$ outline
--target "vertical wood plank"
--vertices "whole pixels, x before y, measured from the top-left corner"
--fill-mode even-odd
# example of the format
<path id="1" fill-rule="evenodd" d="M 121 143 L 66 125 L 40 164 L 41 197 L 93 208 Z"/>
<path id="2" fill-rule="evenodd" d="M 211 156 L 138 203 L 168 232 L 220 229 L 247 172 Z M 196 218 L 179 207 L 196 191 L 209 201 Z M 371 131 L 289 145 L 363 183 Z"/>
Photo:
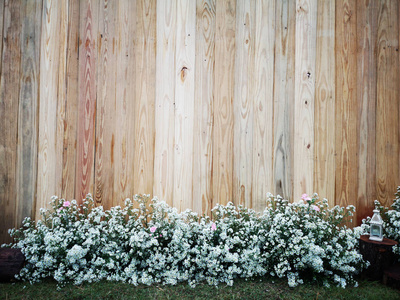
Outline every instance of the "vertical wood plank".
<path id="1" fill-rule="evenodd" d="M 331 125 L 335 123 L 335 28 L 335 5 L 334 1 L 324 0 L 318 2 L 316 65 L 315 117 L 314 123 L 315 131 L 315 147 L 314 190 L 318 192 L 321 197 L 327 198 L 330 206 L 334 206 L 335 192 L 335 127 Z"/>
<path id="2" fill-rule="evenodd" d="M 214 82 L 215 78 L 214 74 L 215 54 L 215 14 L 216 4 L 215 0 L 197 0 L 197 14 L 196 19 L 197 23 L 196 40 L 196 55 L 195 78 L 196 82 L 195 89 L 195 105 L 194 142 L 193 175 L 193 207 L 194 211 L 201 213 L 211 214 L 212 204 L 212 166 L 213 160 L 212 156 L 213 146 L 213 114 L 214 92 Z"/>
<path id="3" fill-rule="evenodd" d="M 76 186 L 75 191 L 78 202 L 85 198 L 87 193 L 93 193 L 94 183 L 94 163 L 95 141 L 96 89 L 96 42 L 98 31 L 98 20 L 99 2 L 91 0 L 89 1 L 80 2 L 80 34 L 79 57 L 79 94 L 78 113 L 77 146 L 76 179 Z"/>
<path id="4" fill-rule="evenodd" d="M 135 76 L 136 82 L 136 89 L 135 93 L 136 97 L 135 120 L 135 150 L 134 165 L 135 169 L 134 176 L 134 192 L 141 194 L 152 194 L 153 188 L 154 158 L 154 142 L 155 134 L 154 129 L 155 115 L 155 104 L 156 68 L 156 20 L 157 14 L 156 1 L 141 0 L 137 4 L 137 41 L 135 49 L 136 61 L 136 73 L 140 76 Z"/>
<path id="5" fill-rule="evenodd" d="M 17 152 L 16 215 L 15 226 L 20 226 L 22 221 L 25 217 L 34 217 L 34 213 L 36 197 L 37 164 L 38 128 L 38 118 L 37 118 L 39 103 L 39 72 L 40 50 L 41 17 L 42 9 L 42 1 L 34 2 L 22 2 L 21 9 L 21 73 L 19 87 L 18 137 Z"/>
<path id="6" fill-rule="evenodd" d="M 215 81 L 214 116 L 213 155 L 213 206 L 217 203 L 224 204 L 232 200 L 233 194 L 233 113 L 235 50 L 235 26 L 236 4 L 233 0 L 216 1 L 216 25 L 215 58 Z"/>
<path id="7" fill-rule="evenodd" d="M 280 195 L 286 199 L 292 199 L 293 189 L 293 164 L 294 110 L 295 62 L 295 52 L 296 6 L 295 0 L 276 1 L 275 50 L 275 57 L 274 61 L 275 65 L 274 84 L 274 110 L 273 114 L 274 124 L 274 144 L 273 167 L 273 193 Z"/>
<path id="8" fill-rule="evenodd" d="M 377 30 L 378 6 L 378 2 L 365 0 L 358 3 L 357 12 L 357 44 L 358 49 L 357 58 L 357 102 L 359 103 L 358 124 L 359 131 L 358 160 L 358 185 L 357 208 L 357 224 L 360 224 L 362 219 L 370 216 L 374 207 L 374 200 L 377 199 L 376 188 L 376 170 L 375 166 L 376 160 L 376 78 L 376 71 L 377 61 L 375 53 Z"/>
<path id="9" fill-rule="evenodd" d="M 315 96 L 315 79 L 316 75 L 315 70 L 316 46 L 317 8 L 317 0 L 296 0 L 296 28 L 295 63 L 295 106 L 294 119 L 295 123 L 294 150 L 294 167 L 293 171 L 294 187 L 294 198 L 300 197 L 302 193 L 312 193 L 314 189 L 313 185 L 314 163 L 314 118 Z"/>
<path id="10" fill-rule="evenodd" d="M 65 112 L 63 149 L 62 188 L 61 197 L 68 199 L 76 199 L 75 190 L 76 180 L 75 172 L 77 153 L 77 141 L 78 105 L 79 91 L 78 76 L 79 72 L 78 59 L 79 35 L 79 0 L 70 0 L 68 3 L 68 18 L 67 27 L 66 62 L 65 71 L 66 69 L 65 80 L 66 84 L 65 91 Z"/>
<path id="11" fill-rule="evenodd" d="M 0 128 L 3 128 L 0 132 L 0 204 L 1 208 L 0 213 L 0 239 L 5 242 L 9 242 L 8 229 L 15 226 L 16 190 L 16 181 L 17 143 L 19 92 L 19 83 L 21 63 L 21 45 L 20 36 L 21 20 L 20 11 L 21 1 L 6 1 L 4 5 L 2 51 L 2 58 L 0 88 Z"/>
<path id="12" fill-rule="evenodd" d="M 101 204 L 107 208 L 113 207 L 114 169 L 114 159 L 113 154 L 115 145 L 113 142 L 115 134 L 124 134 L 124 132 L 117 131 L 115 127 L 116 109 L 116 93 L 115 89 L 116 81 L 116 51 L 115 46 L 117 34 L 116 33 L 115 23 L 117 19 L 116 3 L 114 1 L 102 0 L 99 6 L 99 12 L 98 16 L 99 20 L 97 39 L 97 51 L 98 51 L 96 63 L 97 75 L 96 83 L 97 89 L 96 114 L 95 171 L 95 189 L 94 196 L 96 203 Z"/>
<path id="13" fill-rule="evenodd" d="M 156 69 L 156 80 L 157 84 L 156 89 L 155 126 L 155 141 L 154 164 L 154 179 L 153 194 L 166 201 L 171 205 L 173 200 L 174 176 L 174 136 L 175 130 L 174 126 L 175 104 L 175 66 L 176 32 L 176 0 L 159 0 L 157 3 L 157 34 Z"/>
<path id="14" fill-rule="evenodd" d="M 377 96 L 376 119 L 376 129 L 377 133 L 376 140 L 376 166 L 377 188 L 378 199 L 385 206 L 389 206 L 392 202 L 396 188 L 399 183 L 399 128 L 397 124 L 399 116 L 399 93 L 398 89 L 399 77 L 399 56 L 396 50 L 399 46 L 398 1 L 388 0 L 381 0 L 379 4 L 377 47 Z"/>
<path id="15" fill-rule="evenodd" d="M 234 128 L 233 149 L 234 153 L 233 172 L 233 201 L 236 205 L 240 204 L 251 207 L 253 172 L 253 154 L 253 121 L 254 117 L 253 106 L 253 91 L 252 86 L 254 69 L 255 25 L 255 3 L 251 3 L 247 1 L 237 0 L 236 5 L 235 59 L 234 75 L 235 79 L 233 104 L 234 116 Z"/>
<path id="16" fill-rule="evenodd" d="M 196 22 L 196 1 L 177 0 L 176 46 L 175 57 L 175 116 L 174 169 L 174 179 L 173 206 L 179 210 L 192 209 L 193 202 L 192 199 L 193 175 L 193 140 L 195 88 L 194 90 L 195 70 L 195 44 Z"/>
<path id="17" fill-rule="evenodd" d="M 62 109 L 59 105 L 58 89 L 59 77 L 59 34 L 61 22 L 60 19 L 60 13 L 63 8 L 58 1 L 47 0 L 43 2 L 42 21 L 42 27 L 40 57 L 40 94 L 39 117 L 39 134 L 38 167 L 37 197 L 36 208 L 36 218 L 40 218 L 39 209 L 46 207 L 52 195 L 60 195 L 62 184 L 62 169 L 57 168 L 60 160 L 62 161 L 58 142 L 61 137 L 59 135 L 60 124 L 62 115 Z"/>
<path id="18" fill-rule="evenodd" d="M 336 59 L 336 90 L 335 117 L 336 171 L 336 192 L 336 204 L 342 206 L 346 206 L 354 203 L 357 198 L 357 117 L 358 113 L 357 104 L 357 91 L 356 78 L 357 74 L 356 70 L 357 66 L 356 47 L 356 1 L 352 0 L 341 0 L 336 2 Z"/>
<path id="19" fill-rule="evenodd" d="M 114 147 L 114 152 L 111 152 L 111 156 L 114 161 L 114 190 L 113 205 L 120 205 L 125 198 L 132 197 L 134 190 L 134 172 L 137 166 L 134 165 L 135 143 L 136 138 L 135 133 L 135 121 L 137 117 L 135 113 L 135 105 L 136 101 L 135 90 L 135 45 L 136 27 L 135 23 L 136 15 L 136 2 L 126 0 L 118 2 L 118 35 L 119 39 L 117 43 L 117 70 L 116 93 L 116 129 L 114 139 L 111 140 L 111 147 Z"/>
<path id="20" fill-rule="evenodd" d="M 268 0 L 256 1 L 255 11 L 254 60 L 254 76 L 252 80 L 251 90 L 254 94 L 249 94 L 250 99 L 254 98 L 254 104 L 252 108 L 254 112 L 254 125 L 246 130 L 252 131 L 253 139 L 253 150 L 249 149 L 253 159 L 252 164 L 253 174 L 249 183 L 252 187 L 251 201 L 245 204 L 251 206 L 258 211 L 264 211 L 266 204 L 266 193 L 273 191 L 273 145 L 274 141 L 273 134 L 274 119 L 273 115 L 274 111 L 274 65 L 275 55 L 274 51 L 275 45 L 275 1 Z M 250 168 L 250 166 L 242 166 L 246 168 Z"/>

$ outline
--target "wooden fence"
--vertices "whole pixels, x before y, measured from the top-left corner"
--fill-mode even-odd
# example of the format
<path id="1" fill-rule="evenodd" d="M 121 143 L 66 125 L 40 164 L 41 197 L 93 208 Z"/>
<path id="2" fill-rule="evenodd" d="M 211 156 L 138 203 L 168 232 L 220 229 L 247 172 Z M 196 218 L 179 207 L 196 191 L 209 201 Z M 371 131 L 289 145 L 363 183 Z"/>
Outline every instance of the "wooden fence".
<path id="1" fill-rule="evenodd" d="M 46 206 L 52 195 L 79 200 L 91 191 L 97 203 L 109 207 L 136 193 L 155 195 L 182 210 L 188 208 L 207 214 L 216 203 L 241 203 L 259 210 L 264 208 L 267 191 L 296 201 L 305 193 L 317 192 L 333 205 L 356 205 L 358 220 L 370 214 L 374 198 L 389 206 L 399 183 L 399 99 L 400 79 L 399 56 L 399 0 L 257 0 L 253 1 L 217 0 L 102 1 L 0 0 L 0 10 L 0 96 L 0 241 L 6 241 L 6 230 L 21 223 L 22 217 L 38 215 L 39 208 Z"/>

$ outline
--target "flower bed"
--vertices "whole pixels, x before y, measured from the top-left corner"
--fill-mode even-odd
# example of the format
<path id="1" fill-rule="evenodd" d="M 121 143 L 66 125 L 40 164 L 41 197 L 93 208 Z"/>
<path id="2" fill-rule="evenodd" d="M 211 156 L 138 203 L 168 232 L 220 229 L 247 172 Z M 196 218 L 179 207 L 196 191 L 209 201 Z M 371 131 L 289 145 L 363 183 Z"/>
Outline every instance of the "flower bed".
<path id="1" fill-rule="evenodd" d="M 41 210 L 42 220 L 36 223 L 29 218 L 24 219 L 22 228 L 9 230 L 17 242 L 12 246 L 21 248 L 28 262 L 17 277 L 34 283 L 51 276 L 61 285 L 70 282 L 77 284 L 102 280 L 122 281 L 134 284 L 175 284 L 186 280 L 191 286 L 204 281 L 211 285 L 222 283 L 232 285 L 235 278 L 253 278 L 259 276 L 269 276 L 286 277 L 290 286 L 295 286 L 307 280 L 321 280 L 325 285 L 334 284 L 344 287 L 348 284 L 357 285 L 353 276 L 367 266 L 358 251 L 358 238 L 361 233 L 361 228 L 348 229 L 339 225 L 354 212 L 354 207 L 342 208 L 337 206 L 329 210 L 326 198 L 320 202 L 316 193 L 313 198 L 303 195 L 303 200 L 297 203 L 290 203 L 280 197 L 268 196 L 266 209 L 260 214 L 241 206 L 235 207 L 231 202 L 224 206 L 218 205 L 212 210 L 214 218 L 202 217 L 188 210 L 182 213 L 155 198 L 150 201 L 148 197 L 135 196 L 140 208 L 134 208 L 133 202 L 127 198 L 124 208 L 117 206 L 105 212 L 102 207 L 95 207 L 92 198 L 89 194 L 81 207 L 74 201 L 68 202 L 53 196 L 50 210 Z"/>

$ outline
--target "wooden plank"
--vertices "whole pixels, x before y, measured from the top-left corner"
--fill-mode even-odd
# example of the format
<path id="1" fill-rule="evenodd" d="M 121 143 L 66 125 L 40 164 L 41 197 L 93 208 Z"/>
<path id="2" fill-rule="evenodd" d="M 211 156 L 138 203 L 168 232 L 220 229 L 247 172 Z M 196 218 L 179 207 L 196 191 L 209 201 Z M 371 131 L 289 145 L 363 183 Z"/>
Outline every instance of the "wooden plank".
<path id="1" fill-rule="evenodd" d="M 77 141 L 78 107 L 79 89 L 78 78 L 79 74 L 78 59 L 79 35 L 79 0 L 69 0 L 68 5 L 67 42 L 66 47 L 66 68 L 65 80 L 66 84 L 65 91 L 65 109 L 63 150 L 62 187 L 61 197 L 68 199 L 75 199 L 75 189 L 76 181 L 75 170 L 77 155 Z"/>
<path id="2" fill-rule="evenodd" d="M 180 210 L 192 209 L 193 166 L 193 143 L 195 88 L 195 44 L 196 22 L 196 1 L 177 0 L 176 44 L 175 57 L 175 112 L 174 127 L 175 131 L 174 146 L 174 177 L 173 206 Z"/>
<path id="3" fill-rule="evenodd" d="M 399 113 L 399 92 L 398 88 L 399 78 L 399 56 L 396 50 L 399 46 L 398 17 L 398 1 L 386 0 L 382 0 L 379 4 L 377 47 L 377 95 L 376 118 L 376 132 L 378 133 L 376 137 L 376 164 L 377 192 L 378 200 L 385 206 L 389 206 L 392 202 L 399 180 L 399 129 L 398 125 Z"/>
<path id="4" fill-rule="evenodd" d="M 275 1 L 265 0 L 256 2 L 255 9 L 254 59 L 253 61 L 254 65 L 254 75 L 251 80 L 254 84 L 250 88 L 249 99 L 254 99 L 254 104 L 252 108 L 254 115 L 254 125 L 247 129 L 253 134 L 253 150 L 249 149 L 252 154 L 252 164 L 253 173 L 250 178 L 252 180 L 248 183 L 252 186 L 251 202 L 246 203 L 247 206 L 251 206 L 258 211 L 264 211 L 266 204 L 266 193 L 273 191 L 273 166 L 274 120 L 273 116 L 274 112 L 274 64 L 275 56 L 274 52 L 275 44 Z M 249 169 L 250 166 L 243 166 Z M 243 153 L 245 155 L 251 155 Z"/>
<path id="5" fill-rule="evenodd" d="M 154 105 L 155 101 L 156 72 L 155 68 L 156 64 L 156 1 L 147 1 L 142 0 L 137 2 L 137 35 L 138 37 L 135 49 L 136 63 L 136 74 L 140 74 L 140 76 L 135 76 L 136 80 L 135 125 L 135 150 L 134 165 L 135 169 L 134 176 L 134 192 L 141 194 L 152 194 L 153 190 L 154 156 L 154 142 L 155 134 L 154 130 L 155 118 L 155 109 Z"/>
<path id="6" fill-rule="evenodd" d="M 296 12 L 295 1 L 292 0 L 276 1 L 275 48 L 275 57 L 274 61 L 275 65 L 274 84 L 274 110 L 273 114 L 274 124 L 274 145 L 273 168 L 273 188 L 271 192 L 280 195 L 286 199 L 292 199 L 293 195 L 293 176 L 292 172 L 293 168 L 293 150 L 294 124 L 293 120 L 294 116 L 294 84 L 295 78 L 294 73 L 295 57 L 295 28 Z"/>
<path id="7" fill-rule="evenodd" d="M 233 154 L 234 158 L 233 169 L 233 201 L 236 205 L 241 204 L 250 207 L 252 198 L 253 164 L 253 126 L 254 121 L 253 102 L 253 83 L 255 42 L 255 3 L 238 0 L 236 4 L 235 60 L 234 77 L 235 82 L 233 103 L 234 125 Z"/>
<path id="8" fill-rule="evenodd" d="M 356 47 L 356 1 L 352 0 L 339 0 L 336 6 L 336 38 L 335 42 L 336 46 L 336 92 L 335 117 L 336 171 L 336 192 L 336 205 L 345 206 L 352 204 L 354 205 L 357 198 L 357 119 L 358 114 L 357 101 L 357 74 L 356 70 L 357 66 Z"/>
<path id="9" fill-rule="evenodd" d="M 213 205 L 218 203 L 225 204 L 233 199 L 233 191 L 233 111 L 235 52 L 235 26 L 236 4 L 233 0 L 216 1 L 216 21 L 215 54 L 215 79 L 214 118 L 213 155 Z"/>
<path id="10" fill-rule="evenodd" d="M 157 84 L 156 89 L 155 126 L 154 175 L 154 179 L 153 194 L 163 200 L 172 206 L 174 185 L 173 181 L 174 175 L 174 136 L 175 130 L 174 126 L 175 94 L 175 66 L 176 32 L 176 0 L 159 0 L 157 3 L 157 34 L 156 69 L 156 80 Z"/>
<path id="11" fill-rule="evenodd" d="M 113 205 L 121 205 L 124 199 L 132 196 L 134 192 L 134 170 L 136 170 L 136 166 L 134 166 L 135 140 L 135 121 L 136 117 L 135 110 L 135 82 L 136 78 L 135 69 L 135 55 L 134 40 L 135 34 L 136 3 L 127 0 L 118 2 L 118 27 L 117 56 L 116 112 L 116 129 L 114 138 L 111 142 L 111 146 L 115 149 L 111 154 L 114 161 L 114 190 Z"/>
<path id="12" fill-rule="evenodd" d="M 317 7 L 317 0 L 296 0 L 296 29 L 295 62 L 295 103 L 294 120 L 295 124 L 294 149 L 293 173 L 294 185 L 294 198 L 297 199 L 304 193 L 312 193 L 314 189 L 313 183 L 314 165 L 314 126 L 315 80 L 316 76 L 315 69 L 316 47 Z"/>
<path id="13" fill-rule="evenodd" d="M 16 187 L 17 191 L 16 200 L 16 213 L 15 226 L 20 226 L 22 221 L 25 217 L 34 217 L 34 207 L 36 199 L 37 162 L 38 132 L 38 118 L 37 118 L 39 103 L 39 71 L 40 49 L 41 16 L 42 10 L 42 1 L 34 2 L 21 2 L 21 22 L 22 26 L 21 30 L 21 73 L 19 87 L 18 138 L 17 151 L 17 179 Z"/>
<path id="14" fill-rule="evenodd" d="M 15 209 L 16 202 L 15 201 L 17 193 L 16 188 L 16 180 L 17 172 L 16 167 L 17 153 L 18 108 L 19 104 L 19 84 L 21 60 L 21 52 L 20 29 L 21 23 L 20 8 L 21 4 L 20 1 L 4 2 L 2 53 L 2 59 L 0 85 L 0 128 L 3 128 L 0 132 L 0 205 L 1 209 L 0 214 L 0 238 L 1 242 L 10 242 L 10 238 L 8 235 L 8 229 L 14 227 L 16 214 Z"/>
<path id="15" fill-rule="evenodd" d="M 376 170 L 375 172 L 376 154 L 376 70 L 377 60 L 375 54 L 376 37 L 377 33 L 378 2 L 365 0 L 360 2 L 357 8 L 357 48 L 359 49 L 357 60 L 357 102 L 359 103 L 358 126 L 359 130 L 358 161 L 358 185 L 357 208 L 357 224 L 360 224 L 362 219 L 371 216 L 374 205 L 374 200 L 377 199 L 376 195 Z"/>
<path id="16" fill-rule="evenodd" d="M 94 162 L 95 140 L 96 77 L 96 67 L 97 49 L 96 41 L 98 33 L 98 21 L 99 1 L 85 1 L 80 3 L 80 33 L 79 56 L 79 94 L 78 113 L 77 144 L 76 179 L 75 195 L 78 202 L 85 198 L 87 193 L 93 193 L 94 187 Z"/>
<path id="17" fill-rule="evenodd" d="M 38 161 L 37 199 L 36 206 L 36 218 L 40 217 L 39 210 L 41 208 L 46 207 L 52 195 L 61 195 L 62 175 L 61 169 L 57 169 L 57 165 L 59 157 L 57 152 L 58 148 L 58 119 L 60 115 L 58 109 L 58 98 L 59 52 L 59 37 L 61 4 L 56 1 L 44 1 L 42 15 L 42 27 L 40 57 L 40 94 L 39 117 L 39 138 Z"/>
<path id="18" fill-rule="evenodd" d="M 1 1 L 0 4 L 0 40 L 1 38 L 0 47 L 0 52 L 2 55 L 3 43 L 3 35 L 4 15 L 5 1 Z M 1 73 L 2 64 L 2 60 L 0 60 L 0 71 Z"/>
<path id="19" fill-rule="evenodd" d="M 214 48 L 216 24 L 215 20 L 216 0 L 197 0 L 197 12 L 196 51 L 196 60 L 195 73 L 196 71 L 195 99 L 194 144 L 193 175 L 193 207 L 194 211 L 211 215 L 212 203 L 212 167 L 213 159 L 212 155 L 213 147 L 213 116 L 214 88 L 215 72 L 214 74 L 215 54 Z"/>
<path id="20" fill-rule="evenodd" d="M 96 65 L 97 75 L 96 84 L 97 90 L 96 113 L 96 122 L 95 167 L 95 175 L 94 173 L 95 187 L 94 196 L 96 203 L 103 205 L 106 209 L 113 206 L 114 170 L 114 159 L 113 154 L 115 145 L 113 142 L 116 134 L 124 134 L 124 132 L 117 131 L 115 127 L 116 117 L 116 61 L 117 63 L 115 47 L 117 32 L 115 25 L 117 18 L 116 2 L 104 0 L 100 2 L 98 16 L 99 20 L 97 38 L 97 54 Z"/>
<path id="21" fill-rule="evenodd" d="M 331 125 L 335 123 L 335 28 L 335 2 L 328 0 L 318 1 L 317 39 L 316 60 L 315 115 L 314 127 L 315 133 L 315 143 L 314 190 L 318 192 L 320 197 L 327 198 L 330 206 L 334 206 L 335 200 L 335 127 Z"/>

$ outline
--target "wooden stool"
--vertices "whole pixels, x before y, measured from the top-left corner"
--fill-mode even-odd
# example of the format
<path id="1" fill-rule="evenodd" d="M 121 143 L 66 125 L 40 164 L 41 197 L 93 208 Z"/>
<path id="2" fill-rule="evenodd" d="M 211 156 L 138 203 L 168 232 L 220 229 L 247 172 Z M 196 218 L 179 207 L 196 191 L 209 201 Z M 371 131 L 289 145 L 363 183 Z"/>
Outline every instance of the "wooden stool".
<path id="1" fill-rule="evenodd" d="M 396 261 L 396 257 L 392 251 L 392 247 L 398 243 L 396 241 L 385 238 L 381 241 L 377 241 L 369 240 L 369 235 L 362 235 L 359 240 L 360 252 L 365 260 L 369 261 L 370 265 L 362 274 L 370 279 L 375 280 L 382 280 L 384 270 L 394 265 Z"/>
<path id="2" fill-rule="evenodd" d="M 392 285 L 397 288 L 400 289 L 400 264 L 396 264 L 396 265 L 390 267 L 384 271 L 383 279 L 383 283 L 387 286 L 389 282 L 391 283 L 388 285 Z"/>
<path id="3" fill-rule="evenodd" d="M 3 282 L 13 280 L 15 275 L 19 273 L 23 266 L 25 258 L 20 249 L 10 248 L 0 248 L 0 282 Z"/>

